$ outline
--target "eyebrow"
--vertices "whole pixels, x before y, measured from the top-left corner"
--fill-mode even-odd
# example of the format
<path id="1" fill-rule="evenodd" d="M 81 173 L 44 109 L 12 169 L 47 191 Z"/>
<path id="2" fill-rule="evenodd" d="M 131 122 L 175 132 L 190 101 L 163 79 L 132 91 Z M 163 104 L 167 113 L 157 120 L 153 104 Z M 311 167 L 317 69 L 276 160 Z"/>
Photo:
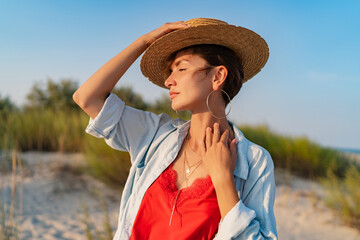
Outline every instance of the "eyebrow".
<path id="1" fill-rule="evenodd" d="M 176 61 L 172 64 L 171 68 L 172 67 L 175 66 L 176 68 L 179 64 L 180 66 L 180 63 L 184 61 L 189 62 L 189 60 L 185 59 L 181 59 Z"/>

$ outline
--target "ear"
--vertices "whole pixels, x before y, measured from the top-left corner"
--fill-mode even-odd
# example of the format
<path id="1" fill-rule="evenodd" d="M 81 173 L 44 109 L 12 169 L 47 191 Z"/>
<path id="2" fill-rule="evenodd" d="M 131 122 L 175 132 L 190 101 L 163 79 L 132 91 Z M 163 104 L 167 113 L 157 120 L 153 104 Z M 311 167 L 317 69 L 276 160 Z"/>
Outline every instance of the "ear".
<path id="1" fill-rule="evenodd" d="M 223 85 L 225 82 L 228 72 L 227 68 L 225 66 L 221 65 L 214 68 L 215 73 L 212 82 L 212 86 L 213 90 L 217 91 L 217 90 L 221 89 Z"/>

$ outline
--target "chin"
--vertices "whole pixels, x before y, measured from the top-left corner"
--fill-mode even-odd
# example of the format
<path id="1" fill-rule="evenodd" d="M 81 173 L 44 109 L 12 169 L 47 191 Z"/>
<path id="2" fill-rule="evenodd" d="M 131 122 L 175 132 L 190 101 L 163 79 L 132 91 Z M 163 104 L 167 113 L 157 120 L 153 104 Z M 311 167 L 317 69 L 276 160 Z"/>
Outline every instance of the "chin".
<path id="1" fill-rule="evenodd" d="M 172 105 L 171 106 L 174 111 L 182 111 L 189 110 L 183 106 L 179 104 L 177 104 L 173 102 L 172 101 Z"/>

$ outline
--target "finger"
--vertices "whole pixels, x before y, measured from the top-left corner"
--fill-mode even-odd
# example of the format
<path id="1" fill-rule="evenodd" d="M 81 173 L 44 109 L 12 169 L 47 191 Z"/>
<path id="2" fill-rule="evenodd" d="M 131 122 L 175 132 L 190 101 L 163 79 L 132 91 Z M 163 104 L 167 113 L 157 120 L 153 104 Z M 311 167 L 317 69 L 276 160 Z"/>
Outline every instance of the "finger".
<path id="1" fill-rule="evenodd" d="M 206 137 L 205 141 L 206 145 L 206 150 L 207 150 L 211 147 L 212 143 L 212 130 L 209 126 L 206 130 Z"/>
<path id="2" fill-rule="evenodd" d="M 215 143 L 219 142 L 220 136 L 220 127 L 218 123 L 215 123 L 213 127 L 214 131 L 213 138 L 213 143 Z"/>
<path id="3" fill-rule="evenodd" d="M 183 29 L 190 27 L 190 25 L 186 24 L 182 21 L 178 21 L 178 22 L 165 23 L 160 27 L 152 31 L 146 35 L 144 36 L 148 36 L 145 38 L 147 43 L 150 44 L 151 44 L 159 38 L 171 32 L 176 30 Z"/>
<path id="4" fill-rule="evenodd" d="M 190 27 L 192 26 L 187 24 L 183 21 L 176 21 L 178 22 L 173 22 L 173 23 L 178 25 L 182 27 Z"/>
<path id="5" fill-rule="evenodd" d="M 228 145 L 229 131 L 230 130 L 225 130 L 221 136 L 220 142 L 223 142 L 227 147 Z"/>
<path id="6" fill-rule="evenodd" d="M 165 30 L 166 28 L 165 32 L 168 33 L 175 30 L 182 29 L 190 27 L 190 26 L 186 24 L 182 21 L 177 21 L 179 22 L 166 23 L 164 24 Z"/>

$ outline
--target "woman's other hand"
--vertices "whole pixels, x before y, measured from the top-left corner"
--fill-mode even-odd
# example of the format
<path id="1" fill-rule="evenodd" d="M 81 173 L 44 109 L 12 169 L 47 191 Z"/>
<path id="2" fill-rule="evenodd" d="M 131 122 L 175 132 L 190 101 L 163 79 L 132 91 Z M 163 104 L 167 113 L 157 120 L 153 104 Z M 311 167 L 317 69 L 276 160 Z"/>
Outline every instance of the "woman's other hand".
<path id="1" fill-rule="evenodd" d="M 204 140 L 201 148 L 204 164 L 206 167 L 213 183 L 216 193 L 219 208 L 222 220 L 223 220 L 229 211 L 236 205 L 239 200 L 239 196 L 235 187 L 233 172 L 234 172 L 236 164 L 236 146 L 237 142 L 236 139 L 229 141 L 229 130 L 225 130 L 221 135 L 219 124 L 215 123 L 213 129 L 209 127 L 206 130 Z"/>
<path id="2" fill-rule="evenodd" d="M 209 126 L 206 130 L 204 140 L 202 144 L 201 150 L 203 158 L 204 164 L 209 173 L 214 185 L 221 181 L 228 180 L 233 178 L 233 173 L 235 169 L 236 163 L 236 145 L 237 141 L 234 138 L 231 142 L 229 139 L 229 130 L 225 130 L 221 135 L 220 131 L 220 127 L 218 123 L 215 123 L 212 130 Z"/>

